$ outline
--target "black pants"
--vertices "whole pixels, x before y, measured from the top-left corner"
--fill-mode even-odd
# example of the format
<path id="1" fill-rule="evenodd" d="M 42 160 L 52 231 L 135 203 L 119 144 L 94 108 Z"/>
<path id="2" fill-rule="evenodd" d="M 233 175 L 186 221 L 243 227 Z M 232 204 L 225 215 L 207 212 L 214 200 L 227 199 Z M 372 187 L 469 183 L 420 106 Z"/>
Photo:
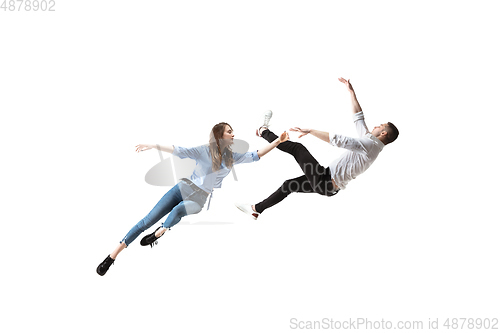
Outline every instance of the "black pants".
<path id="1" fill-rule="evenodd" d="M 263 201 L 255 205 L 256 212 L 262 213 L 266 209 L 280 202 L 293 192 L 312 193 L 316 193 L 328 196 L 332 196 L 337 193 L 331 179 L 332 178 L 328 167 L 326 168 L 320 165 L 317 161 L 302 144 L 289 141 L 278 144 L 277 148 L 292 155 L 295 159 L 304 173 L 302 176 L 285 181 L 280 188 Z M 269 142 L 272 142 L 279 137 L 269 130 L 264 130 L 261 136 Z"/>

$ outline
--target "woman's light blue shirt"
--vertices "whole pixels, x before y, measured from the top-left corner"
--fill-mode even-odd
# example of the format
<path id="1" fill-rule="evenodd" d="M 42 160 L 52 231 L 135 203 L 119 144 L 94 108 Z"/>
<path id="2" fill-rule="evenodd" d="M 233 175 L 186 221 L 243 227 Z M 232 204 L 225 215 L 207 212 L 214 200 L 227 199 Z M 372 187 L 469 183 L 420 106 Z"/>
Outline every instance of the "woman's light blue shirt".
<path id="1" fill-rule="evenodd" d="M 221 168 L 217 171 L 212 171 L 212 157 L 208 145 L 199 146 L 190 148 L 175 146 L 172 154 L 182 159 L 189 158 L 196 161 L 196 166 L 190 178 L 193 183 L 205 191 L 211 193 L 214 188 L 220 188 L 223 178 L 229 174 L 230 170 L 225 165 L 223 160 Z M 242 163 L 248 163 L 260 160 L 256 150 L 252 152 L 248 152 L 244 154 L 233 152 L 234 165 Z"/>

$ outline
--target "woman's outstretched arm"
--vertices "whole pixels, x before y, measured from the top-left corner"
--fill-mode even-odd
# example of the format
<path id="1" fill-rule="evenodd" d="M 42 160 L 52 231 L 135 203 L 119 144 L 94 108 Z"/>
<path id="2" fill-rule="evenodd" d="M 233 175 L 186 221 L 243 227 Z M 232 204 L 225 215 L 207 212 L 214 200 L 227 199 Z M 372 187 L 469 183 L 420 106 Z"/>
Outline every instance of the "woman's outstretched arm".
<path id="1" fill-rule="evenodd" d="M 257 151 L 257 153 L 259 157 L 260 158 L 276 147 L 281 143 L 286 141 L 289 140 L 289 136 L 287 132 L 286 131 L 282 133 L 279 138 L 278 138 L 271 143 L 267 145 L 263 148 Z"/>
<path id="2" fill-rule="evenodd" d="M 150 149 L 155 148 L 162 151 L 170 153 L 173 153 L 174 149 L 174 146 L 172 145 L 166 145 L 162 146 L 157 144 L 140 144 L 136 146 L 136 151 L 138 152 L 145 151 Z"/>

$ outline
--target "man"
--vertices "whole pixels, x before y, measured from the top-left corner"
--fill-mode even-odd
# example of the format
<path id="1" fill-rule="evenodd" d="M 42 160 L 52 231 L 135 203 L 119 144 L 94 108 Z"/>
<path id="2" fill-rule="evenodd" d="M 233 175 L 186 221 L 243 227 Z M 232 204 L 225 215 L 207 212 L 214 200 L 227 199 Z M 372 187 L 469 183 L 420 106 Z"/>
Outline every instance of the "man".
<path id="1" fill-rule="evenodd" d="M 305 147 L 299 143 L 288 141 L 279 144 L 277 148 L 292 155 L 303 171 L 304 175 L 293 179 L 286 180 L 280 188 L 263 201 L 254 205 L 236 204 L 237 207 L 255 220 L 265 210 L 275 205 L 284 199 L 292 192 L 313 193 L 329 196 L 337 194 L 339 190 L 345 189 L 349 181 L 354 179 L 368 169 L 386 145 L 396 140 L 399 134 L 398 129 L 390 122 L 377 126 L 370 133 L 364 121 L 364 115 L 349 80 L 339 77 L 339 81 L 345 84 L 351 96 L 354 121 L 359 138 L 353 138 L 312 129 L 290 128 L 290 131 L 299 132 L 299 138 L 308 134 L 312 135 L 335 146 L 350 150 L 334 161 L 327 167 L 321 166 Z M 264 125 L 257 130 L 257 134 L 271 143 L 278 137 L 268 129 L 272 112 L 268 111 L 265 116 Z"/>

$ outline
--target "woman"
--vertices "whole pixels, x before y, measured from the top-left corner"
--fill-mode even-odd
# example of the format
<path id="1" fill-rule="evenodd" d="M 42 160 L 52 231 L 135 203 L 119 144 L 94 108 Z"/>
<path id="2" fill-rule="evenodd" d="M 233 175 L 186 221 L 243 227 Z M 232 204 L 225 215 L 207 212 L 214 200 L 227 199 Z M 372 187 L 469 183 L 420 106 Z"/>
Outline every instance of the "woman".
<path id="1" fill-rule="evenodd" d="M 219 188 L 224 177 L 228 175 L 233 165 L 241 163 L 249 163 L 258 160 L 279 144 L 288 140 L 288 133 L 284 132 L 281 136 L 260 150 L 242 154 L 231 151 L 234 136 L 233 129 L 229 124 L 222 122 L 213 127 L 210 135 L 209 146 L 205 145 L 191 148 L 185 148 L 171 145 L 167 146 L 162 146 L 150 144 L 140 144 L 135 147 L 137 152 L 145 151 L 154 148 L 170 153 L 181 158 L 190 158 L 196 160 L 196 167 L 190 179 L 183 179 L 165 194 L 149 214 L 136 224 L 127 234 L 116 248 L 97 268 L 97 273 L 101 276 L 105 274 L 120 252 L 127 247 L 144 231 L 151 227 L 163 217 L 168 214 L 168 216 L 161 226 L 154 232 L 144 237 L 140 242 L 142 246 L 152 245 L 170 228 L 179 222 L 183 216 L 200 213 L 208 196 L 215 188 Z M 264 126 L 268 125 L 269 118 L 265 118 Z"/>

